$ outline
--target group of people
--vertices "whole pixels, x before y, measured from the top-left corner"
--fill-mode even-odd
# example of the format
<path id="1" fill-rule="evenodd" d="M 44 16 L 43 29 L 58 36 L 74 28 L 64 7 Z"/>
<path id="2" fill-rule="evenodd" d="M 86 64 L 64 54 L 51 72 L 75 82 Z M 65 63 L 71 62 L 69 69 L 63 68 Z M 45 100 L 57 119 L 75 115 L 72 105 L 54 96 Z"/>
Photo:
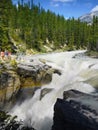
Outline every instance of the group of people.
<path id="1" fill-rule="evenodd" d="M 6 50 L 5 51 L 1 51 L 0 54 L 0 59 L 2 60 L 6 60 L 11 59 L 11 52 L 10 52 Z"/>

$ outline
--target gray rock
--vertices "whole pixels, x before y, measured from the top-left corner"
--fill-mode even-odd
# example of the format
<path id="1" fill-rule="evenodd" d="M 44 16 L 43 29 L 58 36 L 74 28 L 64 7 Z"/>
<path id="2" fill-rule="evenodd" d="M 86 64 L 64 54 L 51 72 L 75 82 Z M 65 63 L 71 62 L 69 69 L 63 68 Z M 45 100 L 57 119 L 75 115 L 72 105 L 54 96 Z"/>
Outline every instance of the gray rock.
<path id="1" fill-rule="evenodd" d="M 3 106 L 6 102 L 10 101 L 11 98 L 15 98 L 14 97 L 20 88 L 20 81 L 19 77 L 15 72 L 11 71 L 4 70 L 6 71 L 2 72 L 1 71 L 0 78 L 0 107 L 4 107 Z"/>
<path id="2" fill-rule="evenodd" d="M 48 65 L 46 65 L 46 62 L 42 60 L 43 61 L 41 61 L 37 59 L 29 59 L 31 60 L 20 61 L 22 62 L 18 63 L 17 67 L 11 66 L 10 63 L 4 63 L 0 64 L 0 107 L 6 106 L 7 109 L 7 106 L 11 106 L 12 102 L 14 102 L 18 99 L 16 99 L 17 95 L 21 92 L 21 96 L 19 96 L 21 101 L 27 99 L 24 97 L 30 98 L 26 95 L 30 94 L 31 97 L 34 93 L 33 88 L 42 86 L 42 85 L 50 83 L 52 81 L 52 77 L 53 73 L 56 73 L 60 75 L 62 73 L 59 70 L 55 69 Z M 42 97 L 46 94 L 42 94 L 41 99 Z M 31 90 L 31 94 L 30 92 L 29 90 Z M 6 104 L 8 105 L 4 105 Z"/>
<path id="3" fill-rule="evenodd" d="M 40 100 L 47 94 L 51 92 L 53 89 L 49 88 L 45 88 L 41 90 L 40 96 Z"/>
<path id="4" fill-rule="evenodd" d="M 31 77 L 32 79 L 35 83 L 35 84 L 40 83 L 42 85 L 50 83 L 52 79 L 52 75 L 53 73 L 57 73 L 57 74 L 61 75 L 61 74 L 60 70 L 55 69 L 50 66 L 46 65 L 45 60 L 43 63 L 41 60 L 41 62 L 37 60 L 33 59 L 32 62 L 26 62 L 26 60 L 23 64 L 23 62 L 19 64 L 18 63 L 17 71 L 18 75 L 20 75 L 23 79 L 24 77 L 26 81 L 26 78 Z"/>
<path id="5" fill-rule="evenodd" d="M 74 90 L 71 90 L 64 92 L 64 99 L 57 99 L 57 100 L 54 107 L 54 114 L 52 130 L 97 130 L 98 128 L 98 97 L 96 96 L 91 95 L 79 92 L 80 91 Z"/>
<path id="6" fill-rule="evenodd" d="M 32 98 L 35 93 L 36 90 L 40 88 L 36 87 L 32 87 L 30 88 L 21 88 L 17 93 L 15 97 L 16 97 L 16 102 L 15 103 L 21 104 L 23 101 L 28 99 Z"/>

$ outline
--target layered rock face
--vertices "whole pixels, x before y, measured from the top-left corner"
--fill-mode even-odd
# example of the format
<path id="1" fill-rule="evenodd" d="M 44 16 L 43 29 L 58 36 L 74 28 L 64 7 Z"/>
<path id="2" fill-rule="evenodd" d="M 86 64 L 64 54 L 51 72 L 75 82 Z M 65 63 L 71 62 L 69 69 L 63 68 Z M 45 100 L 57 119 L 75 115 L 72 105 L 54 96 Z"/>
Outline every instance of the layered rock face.
<path id="1" fill-rule="evenodd" d="M 2 72 L 1 70 L 0 79 L 0 107 L 3 107 L 6 102 L 8 102 L 11 98 L 15 98 L 14 97 L 20 88 L 20 81 L 19 77 L 16 72 L 12 71 L 4 70 Z"/>
<path id="2" fill-rule="evenodd" d="M 60 76 L 61 72 L 58 70 L 53 68 L 45 63 L 47 61 L 44 61 L 40 59 L 31 59 L 33 60 L 29 60 L 27 63 L 26 61 L 19 64 L 18 65 L 17 71 L 18 75 L 20 75 L 21 78 L 20 79 L 23 87 L 30 86 L 42 86 L 42 85 L 50 83 L 52 79 L 52 74 L 55 73 L 59 74 Z"/>
<path id="3" fill-rule="evenodd" d="M 19 63 L 18 64 L 18 65 L 14 67 L 9 64 L 5 63 L 0 65 L 1 70 L 0 71 L 0 105 L 1 109 L 7 102 L 9 107 L 10 105 L 10 100 L 11 102 L 11 103 L 16 101 L 17 99 L 20 100 L 19 98 L 23 99 L 24 101 L 27 98 L 31 98 L 29 97 L 33 96 L 34 92 L 37 88 L 42 86 L 42 85 L 50 83 L 52 79 L 52 74 L 54 73 L 61 74 L 59 70 L 55 69 L 54 69 L 50 66 L 46 65 L 45 61 L 43 62 L 39 60 L 33 59 L 35 60 L 27 61 L 26 60 Z"/>
<path id="4" fill-rule="evenodd" d="M 54 122 L 52 128 L 52 130 L 97 130 L 98 128 L 98 97 L 82 93 L 78 91 L 74 90 L 69 90 L 71 91 L 64 92 L 64 99 L 57 99 L 57 102 L 55 103 L 54 110 Z"/>
<path id="5" fill-rule="evenodd" d="M 22 102 L 24 100 L 28 98 L 30 98 L 35 94 L 33 93 L 37 90 L 35 89 L 39 89 L 42 85 L 49 84 L 52 80 L 52 75 L 55 73 L 59 74 L 60 75 L 61 75 L 61 71 L 57 69 L 52 68 L 51 66 L 47 65 L 45 60 L 41 59 L 33 59 L 31 60 L 22 62 L 18 64 L 17 73 L 20 76 L 21 88 L 19 92 L 16 96 L 16 97 L 18 100 L 18 102 Z M 42 94 L 40 98 L 40 99 L 42 98 L 44 94 L 43 94 Z M 42 92 L 45 93 L 43 92 L 47 93 L 46 91 Z"/>

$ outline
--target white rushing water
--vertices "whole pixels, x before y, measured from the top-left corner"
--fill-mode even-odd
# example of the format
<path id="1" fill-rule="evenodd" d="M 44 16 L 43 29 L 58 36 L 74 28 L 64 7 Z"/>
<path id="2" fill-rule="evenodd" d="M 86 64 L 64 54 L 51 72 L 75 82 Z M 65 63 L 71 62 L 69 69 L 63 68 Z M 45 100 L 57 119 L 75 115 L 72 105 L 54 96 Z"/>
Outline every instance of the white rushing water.
<path id="1" fill-rule="evenodd" d="M 98 78 L 97 80 L 98 74 L 98 60 L 85 57 L 82 57 L 72 58 L 75 54 L 79 53 L 83 53 L 85 51 L 72 51 L 74 52 L 69 52 L 53 53 L 45 55 L 34 56 L 33 58 L 40 58 L 48 60 L 47 64 L 53 66 L 53 68 L 57 68 L 61 70 L 62 74 L 62 75 L 53 74 L 53 78 L 51 83 L 47 85 L 43 86 L 35 92 L 35 94 L 32 98 L 25 101 L 20 105 L 16 105 L 11 112 L 14 115 L 18 115 L 18 118 L 24 120 L 26 125 L 32 126 L 37 130 L 51 130 L 51 128 L 53 120 L 53 108 L 57 98 L 62 98 L 63 94 L 63 92 L 71 89 L 75 89 L 86 93 L 93 93 L 95 90 L 94 86 L 95 87 L 97 87 L 98 83 L 97 85 Z M 52 91 L 47 94 L 40 100 L 40 93 L 43 88 L 52 89 L 54 89 Z"/>

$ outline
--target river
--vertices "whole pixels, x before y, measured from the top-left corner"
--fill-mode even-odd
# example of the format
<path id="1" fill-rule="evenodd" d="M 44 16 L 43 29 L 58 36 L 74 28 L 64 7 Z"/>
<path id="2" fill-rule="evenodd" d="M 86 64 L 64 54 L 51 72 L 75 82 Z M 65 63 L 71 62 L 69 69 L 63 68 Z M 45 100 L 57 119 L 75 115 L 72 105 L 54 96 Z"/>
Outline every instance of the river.
<path id="1" fill-rule="evenodd" d="M 53 120 L 53 108 L 57 98 L 63 98 L 63 92 L 71 89 L 75 89 L 86 93 L 93 94 L 97 94 L 96 91 L 96 90 L 98 86 L 97 80 L 98 82 L 98 60 L 87 57 L 81 55 L 74 57 L 77 54 L 83 53 L 86 51 L 74 51 L 70 52 L 65 52 L 46 54 L 42 55 L 38 55 L 30 57 L 26 57 L 24 58 L 29 60 L 33 58 L 40 58 L 45 59 L 48 61 L 46 63 L 54 68 L 56 68 L 60 70 L 62 74 L 61 75 L 53 74 L 52 82 L 50 84 L 42 86 L 41 88 L 37 90 L 32 98 L 25 101 L 20 105 L 15 105 L 11 112 L 14 115 L 18 115 L 18 119 L 24 120 L 26 126 L 27 125 L 32 126 L 37 130 L 51 130 L 51 128 Z M 40 100 L 40 93 L 43 88 L 44 90 L 44 88 L 53 90 L 48 93 Z"/>

